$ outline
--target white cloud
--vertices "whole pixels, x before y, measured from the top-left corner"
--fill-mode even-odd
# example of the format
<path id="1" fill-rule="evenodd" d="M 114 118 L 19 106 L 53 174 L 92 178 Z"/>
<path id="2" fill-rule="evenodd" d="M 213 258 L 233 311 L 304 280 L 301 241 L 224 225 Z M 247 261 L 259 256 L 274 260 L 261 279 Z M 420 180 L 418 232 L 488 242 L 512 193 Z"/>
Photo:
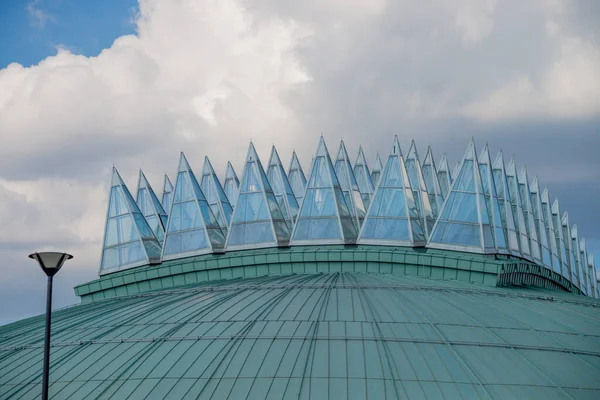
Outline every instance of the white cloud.
<path id="1" fill-rule="evenodd" d="M 496 7 L 497 0 L 462 0 L 464 1 L 453 2 L 456 8 L 455 24 L 462 37 L 463 43 L 468 44 L 473 44 L 481 42 L 485 37 L 489 35 L 493 28 L 494 22 L 492 15 Z"/>
<path id="2" fill-rule="evenodd" d="M 55 17 L 46 12 L 39 7 L 40 0 L 34 0 L 28 3 L 26 8 L 32 24 L 40 29 L 44 28 L 47 21 L 55 21 Z"/>
<path id="3" fill-rule="evenodd" d="M 466 106 L 464 112 L 466 116 L 487 121 L 519 119 L 531 117 L 568 118 L 589 117 L 600 114 L 600 50 L 592 44 L 578 37 L 558 37 L 557 53 L 554 59 L 540 77 L 535 80 L 527 75 L 520 75 L 494 91 L 482 100 L 477 100 Z M 552 27 L 553 36 L 557 36 L 557 27 Z"/>

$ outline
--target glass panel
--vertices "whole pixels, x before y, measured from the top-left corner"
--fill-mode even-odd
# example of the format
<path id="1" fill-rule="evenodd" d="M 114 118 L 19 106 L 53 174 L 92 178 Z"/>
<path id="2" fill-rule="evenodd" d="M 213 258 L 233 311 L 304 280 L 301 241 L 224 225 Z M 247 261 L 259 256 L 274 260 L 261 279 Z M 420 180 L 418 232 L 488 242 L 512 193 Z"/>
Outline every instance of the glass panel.
<path id="1" fill-rule="evenodd" d="M 166 174 L 165 174 L 164 178 L 163 191 L 161 202 L 164 210 L 168 212 L 170 212 L 172 202 L 173 192 L 174 189 L 172 184 L 170 180 Z"/>
<path id="2" fill-rule="evenodd" d="M 383 164 L 379 155 L 379 153 L 377 153 L 376 158 L 371 174 L 371 179 L 375 187 L 379 184 L 380 176 L 381 176 L 381 172 L 383 169 Z"/>
<path id="3" fill-rule="evenodd" d="M 269 181 L 254 147 L 251 142 L 246 159 L 246 164 L 243 172 L 238 199 L 238 203 L 235 208 L 227 243 L 227 247 L 238 247 L 262 245 L 286 245 L 289 241 L 290 233 Z M 277 236 L 273 234 L 277 223 Z"/>
<path id="4" fill-rule="evenodd" d="M 273 146 L 267 172 L 267 177 L 277 200 L 279 206 L 278 208 L 289 227 L 292 227 L 299 208 L 297 201 L 289 181 L 276 150 L 274 146 Z"/>
<path id="5" fill-rule="evenodd" d="M 221 249 L 225 241 L 225 237 L 209 204 L 185 157 L 182 152 L 177 180 L 175 184 L 175 194 L 166 232 L 164 255 L 171 256 L 181 253 L 203 253 L 215 249 Z"/>
<path id="6" fill-rule="evenodd" d="M 336 159 L 334 170 L 345 198 L 351 216 L 355 217 L 355 222 L 359 228 L 364 218 L 365 212 L 365 208 L 355 176 L 344 144 L 342 140 Z"/>
<path id="7" fill-rule="evenodd" d="M 394 141 L 390 155 L 383 171 L 366 218 L 364 227 L 361 234 L 361 239 L 370 240 L 382 240 L 395 242 L 401 245 L 412 245 L 420 242 L 424 243 L 426 239 L 421 218 L 414 199 L 406 169 L 401 154 L 397 136 Z"/>
<path id="8" fill-rule="evenodd" d="M 369 210 L 368 209 L 370 205 L 371 199 L 374 193 L 375 189 L 371 176 L 367 162 L 363 152 L 362 147 L 359 147 L 359 152 L 354 167 L 354 173 L 365 209 Z"/>
<path id="9" fill-rule="evenodd" d="M 485 197 L 485 201 L 487 208 L 487 214 L 493 230 L 493 237 L 496 249 L 501 253 L 508 253 L 507 238 L 507 231 L 504 220 L 501 215 L 500 203 L 498 195 L 496 190 L 496 186 L 492 172 L 492 167 L 487 144 L 481 154 L 479 160 L 479 168 L 482 184 L 483 193 Z"/>
<path id="10" fill-rule="evenodd" d="M 110 192 L 101 263 L 101 271 L 146 263 L 151 261 L 158 260 L 160 256 L 160 251 L 158 256 L 153 252 L 149 252 L 150 248 L 161 248 L 156 237 L 118 173 L 116 169 L 113 169 L 113 175 L 111 179 L 112 185 Z M 148 196 L 152 189 L 145 180 L 140 186 L 142 190 L 142 196 Z M 152 209 L 152 203 L 146 202 L 145 206 Z"/>
<path id="11" fill-rule="evenodd" d="M 293 240 L 302 241 L 321 240 L 325 239 L 348 243 L 355 243 L 357 236 L 356 222 L 352 222 L 349 208 L 337 178 L 323 138 L 321 137 L 309 176 L 307 187 L 293 235 Z"/>
<path id="12" fill-rule="evenodd" d="M 534 261 L 541 262 L 540 248 L 536 231 L 530 198 L 529 182 L 528 181 L 526 170 L 523 168 L 517 180 L 518 184 L 518 190 L 517 194 L 519 197 L 523 210 L 525 229 L 528 238 L 530 251 Z"/>
<path id="13" fill-rule="evenodd" d="M 525 222 L 523 210 L 519 193 L 518 184 L 516 177 L 516 169 L 514 159 L 512 159 L 506 171 L 506 175 L 508 191 L 507 198 L 511 203 L 513 213 L 513 217 L 519 237 L 520 253 L 526 258 L 531 258 L 531 252 Z"/>
<path id="14" fill-rule="evenodd" d="M 295 152 L 293 152 L 292 158 L 288 174 L 289 181 L 298 204 L 301 205 L 307 183 L 306 178 L 299 161 Z"/>
<path id="15" fill-rule="evenodd" d="M 435 242 L 452 244 L 470 246 L 481 246 L 481 233 L 479 225 L 471 224 L 462 224 L 446 222 L 439 222 L 434 231 L 431 241 Z"/>
<path id="16" fill-rule="evenodd" d="M 467 250 L 463 247 L 471 248 L 476 251 L 495 251 L 493 235 L 502 233 L 494 230 L 493 223 L 493 215 L 490 211 L 492 200 L 491 195 L 486 198 L 480 172 L 480 166 L 476 156 L 474 142 L 471 141 L 457 171 L 457 178 L 453 183 L 446 201 L 440 214 L 439 220 L 431 236 L 430 243 L 437 243 L 456 246 L 460 250 Z M 487 165 L 488 178 L 486 184 L 489 189 L 493 188 L 489 171 L 489 161 Z"/>
<path id="17" fill-rule="evenodd" d="M 236 207 L 239 190 L 239 181 L 237 176 L 230 162 L 228 162 L 227 167 L 225 180 L 224 185 L 224 192 L 232 207 Z"/>
<path id="18" fill-rule="evenodd" d="M 226 232 L 231 219 L 232 209 L 231 205 L 209 160 L 208 157 L 205 157 L 202 179 L 201 180 L 200 186 L 203 192 L 217 222 L 223 231 Z"/>
<path id="19" fill-rule="evenodd" d="M 136 198 L 136 202 L 139 207 L 142 214 L 145 218 L 153 234 L 161 244 L 164 236 L 164 230 L 163 219 L 167 219 L 167 215 L 156 195 L 142 171 L 140 171 L 138 183 L 138 190 Z M 142 237 L 149 237 L 148 232 L 143 232 Z"/>
<path id="20" fill-rule="evenodd" d="M 412 143 L 405 161 L 405 164 L 416 207 L 418 212 L 422 219 L 422 225 L 425 231 L 425 236 L 428 237 L 432 229 L 435 222 L 432 209 L 420 164 L 420 163 L 414 140 Z"/>

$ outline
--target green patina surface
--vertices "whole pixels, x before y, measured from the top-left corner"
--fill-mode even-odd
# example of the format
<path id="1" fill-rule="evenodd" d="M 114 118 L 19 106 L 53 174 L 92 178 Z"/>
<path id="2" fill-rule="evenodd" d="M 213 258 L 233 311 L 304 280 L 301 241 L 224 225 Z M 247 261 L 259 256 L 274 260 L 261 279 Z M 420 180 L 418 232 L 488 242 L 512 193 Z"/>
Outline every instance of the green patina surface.
<path id="1" fill-rule="evenodd" d="M 172 289 L 95 301 L 54 312 L 52 330 L 50 393 L 51 399 L 163 399 L 326 399 L 591 399 L 600 399 L 600 301 L 583 296 L 537 288 L 497 287 L 454 280 L 372 273 L 321 273 L 261 277 L 197 283 Z M 39 316 L 0 327 L 0 399 L 31 399 L 40 398 L 44 317 Z M 330 257 L 339 263 L 339 253 Z"/>
<path id="2" fill-rule="evenodd" d="M 211 254 L 168 261 L 158 264 L 126 270 L 103 276 L 97 280 L 75 287 L 75 293 L 85 302 L 158 290 L 163 290 L 191 284 L 217 280 L 279 275 L 345 272 L 358 273 L 374 273 L 418 276 L 449 279 L 495 286 L 499 269 L 506 260 L 499 260 L 493 256 L 440 250 L 367 245 L 353 246 L 330 245 L 328 246 L 297 246 L 285 248 L 271 248 L 228 252 L 224 254 Z"/>

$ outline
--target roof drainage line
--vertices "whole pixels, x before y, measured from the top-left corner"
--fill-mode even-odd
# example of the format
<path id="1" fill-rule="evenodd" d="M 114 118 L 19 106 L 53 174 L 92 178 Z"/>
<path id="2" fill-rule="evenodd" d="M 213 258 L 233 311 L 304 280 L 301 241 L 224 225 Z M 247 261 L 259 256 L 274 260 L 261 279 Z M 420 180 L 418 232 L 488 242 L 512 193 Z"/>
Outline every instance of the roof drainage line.
<path id="1" fill-rule="evenodd" d="M 357 341 L 383 341 L 393 343 L 406 343 L 425 344 L 444 345 L 492 348 L 501 348 L 517 350 L 532 350 L 559 353 L 579 354 L 583 355 L 600 357 L 600 351 L 594 351 L 543 346 L 490 342 L 482 342 L 447 340 L 424 339 L 412 338 L 384 338 L 372 336 L 371 337 L 325 336 L 314 335 L 310 337 L 296 336 L 281 336 L 271 335 L 267 336 L 259 335 L 232 335 L 228 336 L 203 336 L 165 337 L 165 336 L 150 338 L 121 338 L 97 340 L 85 340 L 69 342 L 55 343 L 50 347 L 63 347 L 96 344 L 125 343 L 136 343 L 145 342 L 149 343 L 175 341 L 225 340 L 240 339 L 256 340 L 260 339 L 271 340 L 297 340 L 302 341 L 323 340 L 327 341 L 332 340 Z M 23 345 L 25 346 L 4 347 L 0 348 L 0 351 L 9 351 L 38 348 L 43 348 L 43 345 Z"/>
<path id="2" fill-rule="evenodd" d="M 531 362 L 528 358 L 521 354 L 517 350 L 517 353 L 529 363 L 533 368 L 537 370 L 543 375 L 547 377 L 549 381 L 555 385 L 554 387 L 558 388 L 563 392 L 565 392 L 564 388 L 556 382 L 547 374 L 543 371 L 536 365 Z M 546 334 L 551 333 L 556 333 L 556 331 L 547 331 L 537 330 L 530 327 L 525 330 L 538 334 L 555 343 L 560 346 L 561 343 Z M 573 351 L 568 351 L 568 349 L 564 349 L 569 353 L 576 357 L 585 364 L 587 364 L 592 370 L 595 366 L 591 364 L 583 357 L 581 357 L 581 353 Z M 539 315 L 539 316 L 548 318 L 548 316 L 539 313 L 534 309 L 530 308 L 529 311 Z M 553 318 L 554 323 L 561 325 L 561 322 Z M 567 313 L 575 311 L 577 310 L 566 309 L 565 312 Z M 580 314 L 587 317 L 587 315 L 582 313 L 578 313 Z M 565 393 L 570 397 L 573 398 L 569 393 Z M 562 325 L 568 328 L 568 326 L 563 324 Z M 496 333 L 495 335 L 501 339 Z M 584 336 L 583 334 L 578 336 Z M 486 329 L 490 329 L 486 327 Z M 505 313 L 502 314 L 506 315 Z"/>
<path id="3" fill-rule="evenodd" d="M 553 330 L 544 330 L 529 328 L 516 328 L 514 327 L 510 330 L 519 331 L 527 331 L 553 333 L 564 335 L 598 339 L 600 336 L 591 334 L 577 333 Z M 485 326 L 480 324 L 460 324 L 456 323 L 424 322 L 401 322 L 405 325 L 414 325 L 418 326 L 423 325 L 429 325 L 453 327 L 478 328 Z M 121 327 L 137 327 L 142 326 L 165 325 L 161 322 L 148 322 L 150 323 L 138 324 L 140 323 L 132 324 L 128 324 L 118 325 Z M 104 327 L 113 327 L 113 325 L 109 326 L 91 326 L 83 328 L 77 328 L 74 330 L 101 329 Z M 296 319 L 277 319 L 277 322 L 288 323 L 293 323 L 299 321 Z M 215 323 L 236 322 L 245 322 L 244 320 L 224 321 L 214 320 L 209 323 L 217 322 Z M 351 322 L 367 323 L 370 321 L 364 320 L 355 320 Z M 273 322 L 273 320 L 257 320 L 258 321 L 267 323 L 269 322 Z M 70 343 L 72 342 L 57 342 L 60 343 Z M 345 323 L 349 321 L 341 321 Z M 73 341 L 73 343 L 81 341 Z M 20 347 L 18 346 L 10 346 L 13 347 Z M 4 359 L 1 356 L 0 359 Z"/>
<path id="4" fill-rule="evenodd" d="M 534 300 L 559 302 L 563 303 L 594 307 L 600 307 L 600 303 L 587 300 L 577 300 L 561 298 L 556 297 L 552 295 L 541 295 L 521 294 L 511 293 L 507 291 L 498 292 L 496 288 L 491 287 L 487 288 L 482 287 L 476 290 L 472 289 L 437 287 L 423 287 L 414 285 L 361 285 L 362 288 L 369 289 L 390 289 L 395 290 L 400 289 L 407 290 L 430 291 L 454 293 L 475 294 L 484 294 L 487 296 L 494 296 L 510 298 L 520 298 Z M 270 290 L 276 288 L 287 288 L 289 285 L 257 286 L 251 285 L 245 286 L 223 286 L 216 288 L 204 288 L 204 287 L 189 289 L 172 289 L 150 292 L 97 300 L 87 304 L 95 304 L 106 301 L 112 301 L 120 299 L 139 298 L 166 295 L 178 295 L 193 292 L 200 292 L 204 291 L 211 292 L 244 290 L 248 289 L 255 290 Z M 294 288 L 299 289 L 326 288 L 322 285 L 311 284 L 309 285 L 291 285 Z M 337 287 L 347 289 L 358 288 L 353 285 L 343 285 Z"/>
<path id="5" fill-rule="evenodd" d="M 493 397 L 486 387 L 486 385 L 482 382 L 480 378 L 469 364 L 463 357 L 453 346 L 460 345 L 456 342 L 448 340 L 447 336 L 417 307 L 414 304 L 407 296 L 401 296 L 412 306 L 411 308 L 420 314 L 424 321 L 427 321 L 434 331 L 437 332 L 440 337 L 446 339 L 446 341 L 440 341 L 440 344 L 446 344 L 450 352 L 455 355 L 457 361 L 462 365 L 465 370 L 469 372 L 472 378 L 476 383 L 486 394 L 491 400 Z M 471 345 L 482 346 L 475 342 Z M 490 347 L 495 347 L 496 343 L 490 345 Z"/>
<path id="6" fill-rule="evenodd" d="M 133 363 L 129 362 L 129 364 L 127 368 L 115 378 L 110 380 L 114 381 L 102 391 L 98 396 L 99 398 L 104 393 L 121 377 L 140 360 L 145 356 L 146 361 L 154 352 L 157 348 L 160 343 L 165 340 L 156 340 L 146 349 L 142 350 L 138 356 Z M 177 332 L 180 328 L 180 326 L 176 326 L 166 331 L 165 335 L 171 334 Z M 140 364 L 141 365 L 144 363 L 139 363 L 133 372 L 138 369 Z M 123 383 L 118 387 L 120 388 L 127 380 L 123 380 Z M 167 303 L 171 304 L 172 302 Z"/>
<path id="7" fill-rule="evenodd" d="M 86 323 L 92 321 L 96 321 L 103 316 L 107 316 L 113 313 L 114 309 L 119 308 L 117 303 L 108 310 L 94 313 L 88 313 L 87 318 L 85 318 L 81 321 L 75 321 L 72 323 L 60 328 L 54 335 L 65 332 L 71 332 L 72 328 L 82 323 Z M 118 329 L 118 326 L 105 332 L 98 333 L 94 338 L 99 338 L 108 334 L 109 334 Z M 130 302 L 132 303 L 127 306 L 132 306 L 138 305 L 144 303 L 141 301 Z M 125 317 L 128 312 L 126 311 L 119 316 Z M 159 303 L 159 301 L 155 301 L 148 304 Z"/>
<path id="8" fill-rule="evenodd" d="M 301 379 L 299 392 L 297 398 L 301 398 L 303 393 L 305 377 L 306 377 L 310 371 L 311 376 L 314 362 L 314 354 L 316 350 L 316 340 L 321 320 L 324 320 L 327 305 L 331 296 L 332 289 L 339 278 L 339 273 L 335 273 L 326 279 L 330 285 L 323 291 L 319 295 L 320 306 L 317 318 L 312 324 L 313 329 L 312 334 L 308 342 L 309 346 L 304 365 L 304 372 Z M 312 379 L 308 379 L 308 394 L 310 397 Z M 315 308 L 316 306 L 319 302 L 315 302 Z M 299 361 L 297 358 L 296 363 Z M 313 307 L 313 313 L 315 309 Z M 287 384 L 286 386 L 286 392 L 287 390 Z"/>
<path id="9" fill-rule="evenodd" d="M 18 332 L 18 336 L 22 336 L 27 335 L 34 333 L 40 332 L 41 332 L 41 328 L 43 324 L 43 319 L 39 317 L 39 324 L 34 324 L 27 329 L 22 330 Z M 54 324 L 55 328 L 53 330 L 55 338 L 61 331 L 61 324 L 62 320 L 60 313 L 55 319 Z M 84 314 L 85 309 L 80 311 L 78 311 L 76 315 Z M 40 333 L 39 340 L 40 342 L 44 340 Z M 94 317 L 88 317 L 87 320 L 92 319 Z M 106 311 L 109 312 L 113 310 L 111 309 Z M 94 308 L 101 308 L 101 306 L 97 306 L 99 307 Z"/>
<path id="10" fill-rule="evenodd" d="M 301 348 L 300 346 L 300 351 L 296 352 L 296 357 L 294 360 L 294 368 L 297 363 L 301 353 L 302 348 L 306 342 L 303 342 Z M 302 305 L 298 310 L 294 316 L 295 320 L 304 306 L 305 306 L 307 301 L 309 297 L 307 297 Z M 285 387 L 283 391 L 284 397 L 288 389 L 290 380 L 288 377 Z M 283 361 L 284 357 L 281 357 L 277 366 L 276 375 L 280 368 Z M 293 340 L 288 340 L 286 347 L 283 353 L 285 355 L 289 347 Z M 298 323 L 293 333 L 292 337 L 295 337 L 295 333 L 299 331 L 298 330 L 302 324 Z M 309 281 L 313 278 L 305 277 L 301 279 L 294 279 L 301 281 Z M 269 386 L 266 396 L 268 396 L 268 394 L 271 390 L 273 384 L 273 380 Z M 274 341 L 276 339 L 273 339 L 273 343 Z M 290 291 L 291 293 L 291 288 Z"/>
<path id="11" fill-rule="evenodd" d="M 234 298 L 238 293 L 234 294 L 231 294 L 215 299 L 206 306 L 201 307 L 201 309 L 197 312 L 188 317 L 186 321 L 178 323 L 177 330 L 181 329 L 183 327 L 188 323 L 194 323 L 190 321 L 197 319 L 198 316 L 207 312 L 211 312 L 220 306 L 224 304 L 229 300 Z M 185 356 L 186 353 L 184 351 L 179 357 L 168 370 L 167 374 L 175 367 L 181 358 Z M 208 347 L 207 345 L 198 356 L 195 361 L 191 363 L 185 373 L 188 371 L 198 358 L 202 356 Z M 168 394 L 177 384 L 182 379 L 185 374 L 182 374 L 177 380 L 177 381 L 169 391 L 169 392 L 165 394 L 165 399 L 168 395 Z M 191 386 L 187 391 L 191 390 Z M 228 327 L 224 328 L 227 329 Z"/>
<path id="12" fill-rule="evenodd" d="M 569 397 L 573 398 L 549 376 L 543 371 L 529 360 L 526 356 L 521 353 L 517 347 L 512 347 L 521 358 L 534 369 L 547 378 L 555 387 Z M 495 314 L 500 314 L 504 316 L 508 319 L 512 319 L 519 324 L 521 322 L 500 310 L 487 304 L 481 304 L 479 305 L 485 307 Z M 492 337 L 495 337 L 506 345 L 511 346 L 508 342 L 498 334 L 488 327 L 482 324 L 481 328 L 485 329 Z M 453 308 L 459 313 L 463 315 L 463 317 L 476 321 L 474 318 L 465 313 L 458 307 L 442 298 L 440 299 Z M 523 329 L 532 332 L 536 331 L 530 328 L 528 329 Z M 553 341 L 558 345 L 561 344 L 551 339 Z M 569 350 L 564 352 L 571 353 Z M 536 312 L 534 311 L 530 309 L 530 311 Z M 543 337 L 543 333 L 540 333 Z"/>
<path id="13" fill-rule="evenodd" d="M 574 399 L 571 395 L 546 373 L 540 368 L 529 360 L 525 355 L 521 354 L 520 350 L 524 350 L 528 349 L 524 346 L 516 347 L 516 346 L 512 347 L 517 351 L 516 352 L 522 359 L 526 363 L 535 370 L 539 372 L 543 376 L 550 382 L 554 385 L 552 386 L 557 389 L 569 398 Z M 487 307 L 508 317 L 510 317 L 505 313 L 488 305 Z M 498 339 L 503 340 L 500 336 L 492 331 L 488 327 L 484 328 L 489 331 L 493 335 L 497 337 Z M 566 349 L 562 352 L 578 355 L 572 352 Z M 512 318 L 518 322 L 521 321 Z M 555 340 L 554 342 L 558 344 Z"/>
<path id="14" fill-rule="evenodd" d="M 292 289 L 285 289 L 279 293 L 269 299 L 268 299 L 266 303 L 262 305 L 258 314 L 247 326 L 246 331 L 250 331 L 256 324 L 260 317 L 262 317 L 271 312 L 274 308 L 278 306 L 281 301 L 290 293 L 291 293 Z M 252 345 L 248 352 L 245 360 L 238 372 L 236 379 L 239 379 L 243 367 L 248 362 L 248 358 L 253 350 L 258 340 L 255 340 Z M 257 378 L 256 376 L 255 376 L 248 390 L 248 396 Z M 266 358 L 263 358 L 259 367 L 257 370 L 258 371 L 264 362 Z M 228 395 L 228 397 L 231 393 L 231 390 L 233 390 L 233 386 L 232 386 Z M 261 332 L 266 327 L 262 327 Z M 233 357 L 230 361 L 230 364 L 233 359 Z M 272 340 L 271 343 L 272 344 L 274 340 Z M 259 299 L 263 297 L 262 295 Z M 241 309 L 238 313 L 242 311 Z M 280 330 L 282 325 L 280 325 Z"/>
<path id="15" fill-rule="evenodd" d="M 208 378 L 208 380 L 214 379 L 217 372 L 223 363 L 235 348 L 234 355 L 242 344 L 242 340 L 245 338 L 247 333 L 253 328 L 257 321 L 258 317 L 262 316 L 274 306 L 278 303 L 274 300 L 278 300 L 282 295 L 282 292 L 279 295 L 272 297 L 262 309 L 258 316 L 253 320 L 246 323 L 245 326 L 240 329 L 240 334 L 231 336 L 228 343 L 221 349 L 217 355 L 219 357 L 219 361 Z M 197 396 L 201 396 L 208 385 L 204 385 Z M 234 358 L 232 356 L 225 367 L 226 371 Z M 223 376 L 218 378 L 219 384 L 222 380 Z M 215 359 L 214 357 L 209 365 L 210 366 Z M 225 350 L 224 355 L 220 354 Z M 230 391 L 234 388 L 232 387 Z M 211 396 L 215 393 L 213 392 Z"/>
<path id="16" fill-rule="evenodd" d="M 357 283 L 355 276 L 348 277 L 356 282 L 359 298 L 362 298 L 362 303 L 366 305 L 372 317 L 372 322 L 375 326 L 375 330 L 378 335 L 378 340 L 382 345 L 385 356 L 386 363 L 393 380 L 393 385 L 396 398 L 401 398 L 397 385 L 395 384 L 394 373 L 398 381 L 400 381 L 400 375 L 398 370 L 396 364 L 391 362 L 393 356 L 386 341 L 384 339 L 384 335 L 378 321 L 382 321 L 381 317 L 366 294 L 364 293 L 364 289 Z M 383 359 L 380 354 L 379 358 L 383 374 L 384 369 Z M 403 389 L 404 395 L 408 396 L 408 393 Z M 384 393 L 386 392 L 386 388 L 384 384 Z"/>

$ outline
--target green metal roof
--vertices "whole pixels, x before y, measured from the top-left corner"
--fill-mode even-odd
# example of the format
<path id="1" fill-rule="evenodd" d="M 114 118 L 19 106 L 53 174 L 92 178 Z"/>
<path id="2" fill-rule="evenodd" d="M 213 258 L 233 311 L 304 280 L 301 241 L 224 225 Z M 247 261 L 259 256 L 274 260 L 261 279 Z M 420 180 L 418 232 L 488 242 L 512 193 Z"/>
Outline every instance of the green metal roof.
<path id="1" fill-rule="evenodd" d="M 115 399 L 168 398 L 201 399 L 377 399 L 390 398 L 503 399 L 516 398 L 571 399 L 600 398 L 600 301 L 557 291 L 529 288 L 498 288 L 488 285 L 404 275 L 332 272 L 323 274 L 281 275 L 208 282 L 91 302 L 54 312 L 49 396 L 54 399 L 108 398 Z M 44 319 L 40 316 L 0 327 L 0 399 L 32 399 L 40 396 Z"/>

